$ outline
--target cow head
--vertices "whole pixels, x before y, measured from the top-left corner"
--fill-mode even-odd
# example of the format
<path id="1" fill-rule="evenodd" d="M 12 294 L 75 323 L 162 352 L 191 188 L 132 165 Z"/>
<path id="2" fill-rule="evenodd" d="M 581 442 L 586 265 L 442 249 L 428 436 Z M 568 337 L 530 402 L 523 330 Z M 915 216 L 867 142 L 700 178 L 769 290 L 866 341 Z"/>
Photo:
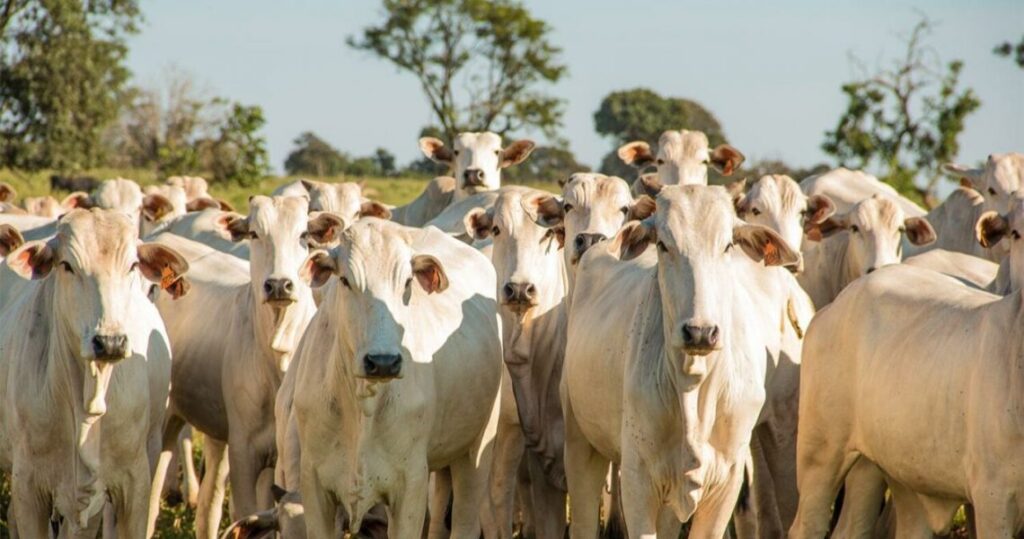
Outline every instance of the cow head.
<path id="1" fill-rule="evenodd" d="M 1009 212 L 1002 214 L 992 211 L 985 212 L 979 219 L 975 227 L 977 239 L 982 246 L 990 249 L 1001 243 L 1008 244 L 1009 281 L 1010 291 L 1024 288 L 1024 246 L 1021 242 L 1021 236 L 1024 231 L 1024 193 L 1016 193 Z"/>
<path id="2" fill-rule="evenodd" d="M 84 403 L 87 414 L 95 416 L 106 412 L 105 393 L 114 363 L 132 356 L 133 347 L 146 347 L 148 343 L 134 343 L 129 341 L 127 328 L 132 324 L 133 302 L 144 302 L 140 279 L 148 279 L 176 297 L 187 292 L 187 284 L 182 277 L 189 267 L 185 259 L 170 248 L 157 244 L 138 242 L 136 226 L 121 212 L 110 210 L 74 210 L 59 222 L 56 235 L 48 241 L 26 243 L 8 256 L 7 263 L 14 272 L 27 279 L 50 279 L 53 292 L 53 310 L 56 330 L 85 371 Z"/>
<path id="3" fill-rule="evenodd" d="M 51 196 L 44 196 L 42 197 L 27 197 L 23 200 L 23 204 L 27 212 L 31 214 L 43 217 L 56 218 L 64 214 L 67 210 L 61 206 L 60 202 Z"/>
<path id="4" fill-rule="evenodd" d="M 984 196 L 986 208 L 1001 213 L 1008 213 L 1015 200 L 1015 193 L 1024 186 L 1024 154 L 1018 153 L 990 154 L 983 168 L 973 168 L 957 164 L 945 164 L 942 169 L 948 174 L 961 179 L 961 181 L 970 185 Z"/>
<path id="5" fill-rule="evenodd" d="M 744 180 L 728 185 L 727 189 L 733 196 L 737 215 L 749 223 L 762 225 L 773 230 L 782 236 L 786 243 L 797 251 L 801 249 L 805 229 L 819 225 L 835 213 L 835 204 L 825 195 L 806 196 L 795 181 L 787 175 L 765 175 L 751 185 L 747 192 L 743 194 Z M 800 271 L 802 267 L 802 258 L 791 270 Z"/>
<path id="6" fill-rule="evenodd" d="M 520 163 L 526 159 L 535 147 L 534 141 L 526 140 L 518 140 L 503 148 L 501 137 L 493 132 L 472 133 L 459 133 L 455 139 L 453 148 L 446 147 L 442 141 L 433 137 L 424 137 L 419 140 L 421 150 L 426 156 L 436 162 L 449 164 L 458 183 L 453 199 L 457 201 L 479 192 L 497 189 L 501 186 L 501 169 Z"/>
<path id="7" fill-rule="evenodd" d="M 146 237 L 155 231 L 160 225 L 186 213 L 187 200 L 184 190 L 179 187 L 167 185 L 160 186 L 148 186 L 145 190 L 141 208 L 141 236 Z"/>
<path id="8" fill-rule="evenodd" d="M 562 204 L 552 195 L 532 189 L 518 188 L 503 191 L 490 209 L 476 208 L 467 214 L 464 221 L 468 234 L 479 241 L 491 236 L 493 243 L 492 261 L 496 270 L 498 287 L 497 296 L 503 308 L 520 315 L 541 303 L 548 308 L 558 303 L 564 293 L 564 274 L 559 264 L 560 251 L 564 238 L 560 225 L 562 218 Z"/>
<path id="9" fill-rule="evenodd" d="M 192 201 L 199 198 L 210 198 L 207 181 L 201 177 L 179 176 L 173 176 L 166 179 L 165 184 L 169 186 L 177 187 L 183 190 L 188 201 Z"/>
<path id="10" fill-rule="evenodd" d="M 808 239 L 817 241 L 840 232 L 846 235 L 839 239 L 847 242 L 845 258 L 847 270 L 853 279 L 872 272 L 883 266 L 900 263 L 902 256 L 902 244 L 903 234 L 913 245 L 926 245 L 935 241 L 936 233 L 928 221 L 920 217 L 906 218 L 897 204 L 888 198 L 875 194 L 870 198 L 860 201 L 846 213 L 834 215 L 819 224 L 811 225 L 807 233 Z"/>
<path id="11" fill-rule="evenodd" d="M 322 286 L 332 279 L 337 279 L 337 285 L 330 289 L 320 308 L 330 309 L 338 322 L 338 341 L 352 360 L 348 367 L 353 376 L 382 383 L 402 375 L 403 364 L 410 360 L 410 354 L 403 344 L 405 328 L 426 322 L 413 317 L 413 307 L 429 294 L 442 293 L 448 288 L 448 279 L 441 261 L 432 256 L 414 252 L 409 230 L 388 221 L 370 218 L 357 222 L 344 233 L 338 246 L 329 250 L 318 250 L 311 253 L 302 266 L 301 274 L 305 281 L 315 287 Z"/>
<path id="12" fill-rule="evenodd" d="M 583 254 L 597 242 L 613 236 L 628 221 L 646 219 L 655 209 L 654 200 L 644 195 L 635 200 L 630 193 L 629 186 L 621 178 L 593 173 L 575 173 L 563 185 L 564 226 L 566 241 L 565 260 L 570 272 L 570 276 L 574 275 L 576 266 Z"/>
<path id="13" fill-rule="evenodd" d="M 337 183 L 328 183 L 304 179 L 300 181 L 309 194 L 309 211 L 331 212 L 339 216 L 349 225 L 362 217 L 376 217 L 387 220 L 391 218 L 391 211 L 381 203 L 364 198 L 360 184 L 351 182 Z"/>
<path id="14" fill-rule="evenodd" d="M 648 167 L 653 166 L 657 168 L 657 179 L 661 185 L 707 185 L 707 169 L 709 164 L 725 176 L 731 175 L 742 163 L 745 157 L 737 149 L 727 144 L 722 144 L 711 150 L 706 134 L 699 131 L 679 130 L 681 131 L 665 131 L 659 139 L 657 154 L 654 153 L 646 142 L 638 141 L 627 143 L 619 148 L 618 155 L 623 162 L 642 171 Z"/>
<path id="15" fill-rule="evenodd" d="M 90 195 L 87 207 L 94 207 L 115 210 L 128 215 L 137 228 L 140 226 L 140 214 L 143 203 L 143 194 L 139 185 L 134 181 L 122 178 L 104 180 Z"/>

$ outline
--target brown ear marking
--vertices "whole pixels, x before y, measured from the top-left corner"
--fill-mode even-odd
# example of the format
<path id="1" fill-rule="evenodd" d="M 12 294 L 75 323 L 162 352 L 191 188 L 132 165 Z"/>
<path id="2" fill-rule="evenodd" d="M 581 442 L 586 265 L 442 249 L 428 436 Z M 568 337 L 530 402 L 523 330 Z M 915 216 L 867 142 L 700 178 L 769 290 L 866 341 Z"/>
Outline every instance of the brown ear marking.
<path id="1" fill-rule="evenodd" d="M 617 152 L 618 157 L 626 164 L 639 169 L 642 169 L 654 163 L 655 159 L 648 143 L 641 141 L 633 141 L 620 146 Z"/>
<path id="2" fill-rule="evenodd" d="M 37 241 L 26 243 L 17 249 L 11 252 L 7 259 L 8 266 L 23 278 L 30 279 L 38 279 L 46 277 L 51 271 L 56 261 L 56 253 L 54 247 L 51 243 L 55 243 L 55 239 L 48 242 Z"/>
<path id="3" fill-rule="evenodd" d="M 547 195 L 542 195 L 534 199 L 539 223 L 541 226 L 550 227 L 560 224 L 563 220 L 564 216 L 564 211 L 563 206 L 560 200 L 553 196 Z"/>
<path id="4" fill-rule="evenodd" d="M 987 248 L 992 248 L 1002 240 L 1009 232 L 1009 223 L 1007 219 L 994 211 L 987 211 L 980 217 L 975 226 L 976 238 L 981 246 Z"/>
<path id="5" fill-rule="evenodd" d="M 656 209 L 656 203 L 654 199 L 647 195 L 640 195 L 630 207 L 627 219 L 631 221 L 642 221 L 655 213 Z"/>
<path id="6" fill-rule="evenodd" d="M 5 257 L 17 249 L 24 245 L 25 241 L 22 235 L 14 226 L 7 224 L 0 224 L 0 256 Z"/>
<path id="7" fill-rule="evenodd" d="M 9 203 L 13 201 L 17 195 L 17 191 L 10 185 L 4 182 L 0 182 L 0 202 L 4 202 Z"/>
<path id="8" fill-rule="evenodd" d="M 384 220 L 390 220 L 392 215 L 390 210 L 380 202 L 369 200 L 370 201 L 363 202 L 360 209 L 360 217 L 375 217 Z"/>
<path id="9" fill-rule="evenodd" d="M 428 255 L 417 255 L 412 258 L 412 264 L 413 272 L 417 280 L 423 289 L 429 294 L 442 292 L 448 288 L 449 282 L 441 264 L 435 257 Z"/>
<path id="10" fill-rule="evenodd" d="M 728 144 L 721 144 L 711 151 L 709 158 L 711 165 L 723 175 L 728 176 L 738 169 L 745 159 L 744 155 L 740 151 Z"/>
<path id="11" fill-rule="evenodd" d="M 805 230 L 807 225 L 815 225 L 820 224 L 833 215 L 836 211 L 836 207 L 833 201 L 827 195 L 817 194 L 809 197 L 807 203 L 807 212 L 805 215 Z"/>
<path id="12" fill-rule="evenodd" d="M 464 225 L 468 235 L 477 240 L 481 240 L 485 239 L 490 235 L 493 224 L 492 213 L 482 208 L 475 208 L 467 213 L 464 219 Z"/>
<path id="13" fill-rule="evenodd" d="M 316 288 L 323 286 L 337 270 L 337 266 L 331 253 L 321 248 L 310 253 L 300 269 L 299 276 L 308 283 L 311 287 Z"/>
<path id="14" fill-rule="evenodd" d="M 523 139 L 514 141 L 501 151 L 501 159 L 500 168 L 506 168 L 520 163 L 527 159 L 536 146 L 533 140 Z"/>
<path id="15" fill-rule="evenodd" d="M 641 221 L 632 221 L 628 223 L 620 230 L 618 239 L 619 243 L 619 257 L 623 260 L 630 260 L 639 256 L 645 251 L 650 244 L 656 241 L 657 235 L 652 222 L 649 218 L 647 220 Z"/>
<path id="16" fill-rule="evenodd" d="M 186 203 L 186 211 L 191 212 L 202 211 L 208 209 L 222 209 L 218 200 L 206 197 L 201 197 L 192 200 Z"/>
<path id="17" fill-rule="evenodd" d="M 311 216 L 307 224 L 307 232 L 314 241 L 320 244 L 330 243 L 336 240 L 344 230 L 345 224 L 341 218 L 329 212 L 317 212 Z"/>
<path id="18" fill-rule="evenodd" d="M 926 219 L 921 217 L 909 217 L 904 222 L 905 232 L 909 241 L 915 245 L 927 245 L 932 243 L 937 240 L 937 235 L 934 229 Z"/>
<path id="19" fill-rule="evenodd" d="M 453 155 L 450 149 L 445 146 L 444 142 L 434 137 L 423 137 L 419 139 L 419 145 L 421 150 L 424 155 L 435 162 L 449 164 L 453 161 Z"/>

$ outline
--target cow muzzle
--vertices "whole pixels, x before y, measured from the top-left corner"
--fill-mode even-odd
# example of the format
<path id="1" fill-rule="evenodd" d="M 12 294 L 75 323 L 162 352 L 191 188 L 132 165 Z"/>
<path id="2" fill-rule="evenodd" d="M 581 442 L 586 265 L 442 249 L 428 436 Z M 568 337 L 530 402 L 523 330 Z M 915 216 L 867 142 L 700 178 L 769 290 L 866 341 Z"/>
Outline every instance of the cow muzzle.
<path id="1" fill-rule="evenodd" d="M 128 357 L 130 352 L 128 338 L 125 334 L 113 334 L 111 335 L 95 335 L 92 340 L 93 361 L 114 362 L 119 361 Z"/>
<path id="2" fill-rule="evenodd" d="M 466 189 L 474 189 L 484 186 L 484 174 L 482 170 L 478 169 L 468 169 L 463 173 L 464 187 Z"/>
<path id="3" fill-rule="evenodd" d="M 294 292 L 294 283 L 291 279 L 285 278 L 269 278 L 264 281 L 263 288 L 266 303 L 276 306 L 287 306 L 295 301 Z"/>
<path id="4" fill-rule="evenodd" d="M 709 354 L 721 348 L 720 331 L 717 325 L 707 325 L 685 324 L 681 327 L 683 349 L 686 354 L 691 355 L 701 356 Z"/>
<path id="5" fill-rule="evenodd" d="M 387 380 L 399 377 L 401 372 L 402 358 L 400 354 L 367 354 L 363 359 L 363 368 L 366 378 L 378 380 Z"/>
<path id="6" fill-rule="evenodd" d="M 537 304 L 537 288 L 531 283 L 519 283 L 507 282 L 502 289 L 502 304 L 514 312 L 521 313 L 531 308 Z"/>

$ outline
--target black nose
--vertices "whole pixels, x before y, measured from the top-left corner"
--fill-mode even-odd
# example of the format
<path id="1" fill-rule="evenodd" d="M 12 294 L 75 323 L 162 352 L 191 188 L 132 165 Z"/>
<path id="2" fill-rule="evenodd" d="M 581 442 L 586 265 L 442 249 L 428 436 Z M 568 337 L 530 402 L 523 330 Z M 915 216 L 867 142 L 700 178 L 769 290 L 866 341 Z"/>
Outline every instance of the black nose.
<path id="1" fill-rule="evenodd" d="M 384 379 L 397 377 L 401 370 L 401 356 L 396 354 L 368 354 L 363 358 L 365 375 L 369 378 Z"/>
<path id="2" fill-rule="evenodd" d="M 685 324 L 682 329 L 682 334 L 684 347 L 695 349 L 712 349 L 718 346 L 720 332 L 718 326 L 714 325 L 699 326 L 697 325 Z"/>
<path id="3" fill-rule="evenodd" d="M 509 282 L 504 285 L 503 292 L 505 303 L 514 304 L 521 304 L 532 305 L 535 301 L 537 291 L 535 286 L 531 283 L 517 283 Z"/>
<path id="4" fill-rule="evenodd" d="M 866 270 L 867 275 L 868 274 L 873 273 L 878 268 L 874 267 L 871 267 Z"/>
<path id="5" fill-rule="evenodd" d="M 115 334 L 113 335 L 97 335 L 93 337 L 92 344 L 95 360 L 100 361 L 117 361 L 128 357 L 128 339 L 126 335 L 122 334 Z"/>
<path id="6" fill-rule="evenodd" d="M 576 235 L 574 242 L 577 256 L 582 256 L 590 247 L 607 238 L 603 234 L 585 233 L 581 233 Z"/>
<path id="7" fill-rule="evenodd" d="M 483 186 L 484 175 L 482 170 L 478 169 L 467 169 L 464 173 L 464 178 L 466 186 Z"/>
<path id="8" fill-rule="evenodd" d="M 291 279 L 285 278 L 270 278 L 265 281 L 263 287 L 267 301 L 293 301 L 294 284 Z"/>

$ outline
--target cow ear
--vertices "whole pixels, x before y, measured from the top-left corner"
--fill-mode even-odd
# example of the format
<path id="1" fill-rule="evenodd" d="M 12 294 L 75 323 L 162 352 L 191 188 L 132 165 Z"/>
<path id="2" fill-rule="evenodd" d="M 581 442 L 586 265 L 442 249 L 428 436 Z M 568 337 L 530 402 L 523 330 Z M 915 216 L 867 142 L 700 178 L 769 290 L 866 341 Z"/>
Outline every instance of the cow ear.
<path id="1" fill-rule="evenodd" d="M 654 214 L 656 207 L 656 203 L 654 199 L 646 195 L 641 195 L 631 204 L 628 214 L 627 219 L 631 221 L 641 221 Z"/>
<path id="2" fill-rule="evenodd" d="M 370 200 L 363 202 L 360 208 L 360 217 L 375 217 L 384 220 L 390 220 L 392 215 L 390 209 L 379 202 Z"/>
<path id="3" fill-rule="evenodd" d="M 904 222 L 905 232 L 909 241 L 913 244 L 920 246 L 930 244 L 937 240 L 937 235 L 934 229 L 928 221 L 921 217 L 909 217 Z"/>
<path id="4" fill-rule="evenodd" d="M 80 191 L 78 192 L 74 192 L 70 194 L 62 200 L 61 205 L 64 208 L 68 210 L 75 209 L 88 209 L 92 207 L 91 198 L 89 194 Z"/>
<path id="5" fill-rule="evenodd" d="M 626 164 L 639 169 L 642 169 L 654 163 L 655 158 L 651 151 L 649 144 L 642 141 L 633 141 L 620 146 L 617 152 L 618 157 Z"/>
<path id="6" fill-rule="evenodd" d="M 419 139 L 419 145 L 421 150 L 424 155 L 433 161 L 440 163 L 449 164 L 452 162 L 453 158 L 452 152 L 446 147 L 442 141 L 434 137 L 423 137 Z"/>
<path id="7" fill-rule="evenodd" d="M 253 238 L 254 234 L 250 231 L 247 217 L 233 212 L 226 212 L 216 219 L 215 225 L 217 230 L 221 236 L 236 242 Z"/>
<path id="8" fill-rule="evenodd" d="M 423 289 L 428 293 L 437 293 L 442 292 L 448 288 L 449 282 L 441 264 L 435 257 L 428 255 L 417 255 L 412 258 L 412 265 L 413 273 Z"/>
<path id="9" fill-rule="evenodd" d="M 332 253 L 326 250 L 318 249 L 310 253 L 302 265 L 299 272 L 299 277 L 313 288 L 317 288 L 322 286 L 327 283 L 331 276 L 338 272 L 338 267 Z"/>
<path id="10" fill-rule="evenodd" d="M 763 261 L 766 266 L 792 266 L 797 264 L 800 259 L 799 254 L 790 247 L 781 236 L 774 231 L 761 225 L 742 224 L 735 227 L 733 231 L 733 242 L 741 247 L 750 258 L 756 261 Z"/>
<path id="11" fill-rule="evenodd" d="M 163 195 L 154 193 L 145 196 L 143 200 L 142 209 L 143 216 L 149 221 L 153 222 L 158 221 L 170 213 L 174 211 L 173 205 L 169 199 Z"/>
<path id="12" fill-rule="evenodd" d="M 307 224 L 307 232 L 310 238 L 319 244 L 326 244 L 337 240 L 346 227 L 342 219 L 338 216 L 329 212 L 312 212 Z"/>
<path id="13" fill-rule="evenodd" d="M 657 241 L 657 233 L 652 219 L 650 218 L 641 221 L 633 221 L 626 224 L 619 232 L 616 239 L 619 249 L 619 256 L 621 260 L 630 260 L 642 254 L 650 244 Z"/>
<path id="14" fill-rule="evenodd" d="M 0 224 L 0 257 L 5 257 L 15 250 L 24 245 L 25 241 L 20 232 L 14 226 L 7 224 Z"/>
<path id="15" fill-rule="evenodd" d="M 527 139 L 524 139 L 515 141 L 501 151 L 501 159 L 500 168 L 506 168 L 520 163 L 527 159 L 535 147 L 535 143 Z"/>
<path id="16" fill-rule="evenodd" d="M 235 208 L 228 202 L 224 200 L 220 199 L 214 199 L 217 203 L 222 211 L 231 212 L 236 212 Z"/>
<path id="17" fill-rule="evenodd" d="M 40 279 L 46 277 L 51 271 L 56 259 L 56 239 L 52 239 L 48 242 L 38 241 L 28 242 L 11 252 L 6 259 L 8 266 L 20 276 L 26 279 Z"/>
<path id="18" fill-rule="evenodd" d="M 656 173 L 642 174 L 634 183 L 634 193 L 637 195 L 646 195 L 653 198 L 656 198 L 664 186 L 660 181 Z"/>
<path id="19" fill-rule="evenodd" d="M 467 235 L 477 240 L 481 240 L 485 239 L 490 235 L 493 224 L 492 210 L 481 208 L 472 208 L 463 219 Z"/>
<path id="20" fill-rule="evenodd" d="M 733 202 L 735 210 L 738 215 L 742 215 L 746 211 L 744 202 L 745 200 L 745 192 L 747 180 L 746 178 L 726 184 L 725 188 Z"/>
<path id="21" fill-rule="evenodd" d="M 261 539 L 270 538 L 274 536 L 278 528 L 278 521 L 274 509 L 269 509 L 243 518 L 231 524 L 221 537 L 227 539 Z"/>
<path id="22" fill-rule="evenodd" d="M 817 194 L 809 197 L 807 201 L 807 209 L 804 218 L 804 225 L 816 225 L 821 223 L 832 216 L 836 212 L 836 207 L 833 201 L 827 195 Z"/>
<path id="23" fill-rule="evenodd" d="M 190 290 L 190 285 L 184 277 L 189 268 L 187 260 L 176 251 L 167 246 L 156 243 L 140 243 L 137 248 L 139 263 L 139 268 L 144 277 L 150 281 L 159 284 L 160 288 L 168 292 L 175 300 L 183 296 Z"/>
<path id="24" fill-rule="evenodd" d="M 202 211 L 208 209 L 222 209 L 221 206 L 217 200 L 207 197 L 201 197 L 192 200 L 186 203 L 186 212 L 193 212 Z"/>
<path id="25" fill-rule="evenodd" d="M 549 195 L 543 195 L 534 199 L 534 203 L 539 225 L 550 228 L 561 224 L 564 217 L 564 211 L 562 202 L 556 197 Z"/>
<path id="26" fill-rule="evenodd" d="M 825 238 L 829 237 L 840 231 L 848 229 L 850 225 L 848 216 L 844 214 L 839 216 L 835 215 L 829 217 L 818 223 L 807 221 L 804 225 L 804 231 L 808 239 L 812 241 L 818 242 Z"/>
<path id="27" fill-rule="evenodd" d="M 979 243 L 982 247 L 989 248 L 993 247 L 1006 236 L 1009 231 L 1009 224 L 1008 220 L 994 211 L 987 211 L 978 220 L 975 227 L 976 237 Z"/>
<path id="28" fill-rule="evenodd" d="M 4 182 L 0 182 L 0 202 L 8 203 L 12 202 L 16 198 L 17 194 L 16 190 L 10 185 Z"/>
<path id="29" fill-rule="evenodd" d="M 299 181 L 303 188 L 308 192 L 312 191 L 316 186 L 314 182 L 310 180 L 306 179 L 300 179 Z"/>
<path id="30" fill-rule="evenodd" d="M 557 181 L 559 187 L 564 189 L 565 185 L 566 185 L 573 180 L 574 176 L 575 175 L 571 175 L 568 177 L 560 177 Z"/>
<path id="31" fill-rule="evenodd" d="M 745 158 L 740 151 L 728 144 L 721 144 L 711 151 L 709 158 L 710 164 L 721 174 L 725 176 L 731 175 L 743 162 Z"/>
<path id="32" fill-rule="evenodd" d="M 942 172 L 949 176 L 960 180 L 961 186 L 970 187 L 980 191 L 981 189 L 981 184 L 984 174 L 984 169 L 971 168 L 964 165 L 952 163 L 944 163 L 941 168 Z"/>

